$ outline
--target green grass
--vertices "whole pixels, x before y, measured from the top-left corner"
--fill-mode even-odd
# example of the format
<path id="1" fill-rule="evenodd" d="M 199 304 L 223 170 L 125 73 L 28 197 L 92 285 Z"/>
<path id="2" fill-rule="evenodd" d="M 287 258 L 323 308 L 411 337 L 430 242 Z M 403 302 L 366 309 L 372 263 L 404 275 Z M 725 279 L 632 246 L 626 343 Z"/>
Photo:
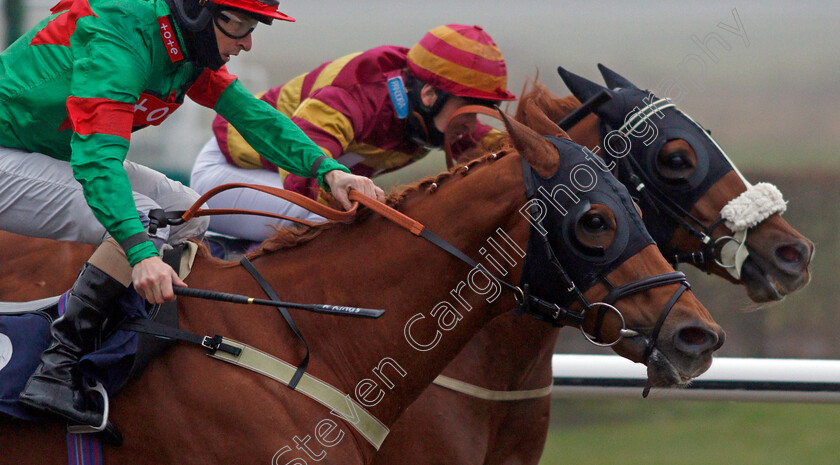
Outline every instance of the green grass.
<path id="1" fill-rule="evenodd" d="M 816 404 L 776 404 L 668 401 L 633 400 L 557 400 L 552 405 L 552 424 L 541 465 L 565 464 L 570 465 L 604 464 L 687 465 L 728 464 L 747 465 L 840 464 L 840 406 Z"/>

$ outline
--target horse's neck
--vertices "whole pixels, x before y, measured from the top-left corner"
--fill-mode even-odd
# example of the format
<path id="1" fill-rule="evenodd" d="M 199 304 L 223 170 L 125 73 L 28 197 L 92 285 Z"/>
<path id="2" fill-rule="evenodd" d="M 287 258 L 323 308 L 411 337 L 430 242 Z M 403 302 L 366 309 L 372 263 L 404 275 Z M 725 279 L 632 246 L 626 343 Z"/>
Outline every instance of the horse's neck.
<path id="1" fill-rule="evenodd" d="M 254 259 L 254 264 L 285 300 L 387 309 L 385 316 L 375 321 L 295 313 L 295 320 L 312 348 L 309 372 L 353 395 L 358 382 L 371 380 L 385 395 L 369 410 L 389 426 L 449 362 L 480 328 L 494 317 L 513 308 L 515 301 L 510 293 L 436 247 L 378 216 L 358 224 L 332 228 L 303 246 Z M 474 170 L 463 179 L 447 181 L 435 194 L 406 202 L 403 211 L 475 259 L 483 257 L 479 249 L 489 250 L 488 237 L 507 248 L 508 256 L 521 260 L 499 234 L 499 229 L 523 251 L 527 240 L 528 224 L 517 212 L 525 199 L 517 157 L 509 156 Z M 301 359 L 300 345 L 293 337 L 277 338 L 276 333 L 288 335 L 283 322 L 269 310 L 250 313 L 250 319 L 238 308 L 212 314 L 187 307 L 182 322 L 188 327 L 208 318 L 216 318 L 228 335 L 292 362 Z M 192 286 L 263 295 L 259 289 L 240 269 L 217 270 L 206 266 L 189 281 Z M 510 273 L 506 279 L 519 280 Z M 486 260 L 478 260 L 491 269 Z"/>
<path id="2" fill-rule="evenodd" d="M 551 363 L 559 329 L 525 315 L 515 315 L 511 312 L 498 317 L 485 326 L 469 343 L 442 373 L 447 376 L 492 390 L 527 390 L 541 388 L 550 384 L 552 378 Z"/>

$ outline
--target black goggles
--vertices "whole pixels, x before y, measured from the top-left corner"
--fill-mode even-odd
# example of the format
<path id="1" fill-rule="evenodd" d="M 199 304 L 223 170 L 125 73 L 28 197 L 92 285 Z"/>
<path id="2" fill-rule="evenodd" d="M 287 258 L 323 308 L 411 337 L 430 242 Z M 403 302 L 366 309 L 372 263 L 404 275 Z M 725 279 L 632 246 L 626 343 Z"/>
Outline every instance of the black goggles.
<path id="1" fill-rule="evenodd" d="M 259 23 L 257 19 L 225 10 L 222 10 L 213 16 L 214 23 L 223 34 L 232 39 L 241 39 L 246 37 L 251 34 Z"/>

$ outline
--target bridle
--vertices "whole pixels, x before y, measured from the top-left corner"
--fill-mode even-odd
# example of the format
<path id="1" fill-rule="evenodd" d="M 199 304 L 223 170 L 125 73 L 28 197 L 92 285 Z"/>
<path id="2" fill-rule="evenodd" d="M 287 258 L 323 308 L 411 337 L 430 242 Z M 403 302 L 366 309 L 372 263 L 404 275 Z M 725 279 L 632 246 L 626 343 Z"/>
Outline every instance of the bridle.
<path id="1" fill-rule="evenodd" d="M 637 195 L 642 196 L 680 228 L 699 241 L 699 250 L 690 252 L 666 251 L 665 255 L 676 268 L 681 263 L 690 263 L 705 269 L 712 262 L 723 268 L 736 279 L 740 279 L 742 266 L 749 254 L 746 242 L 749 227 L 737 227 L 739 212 L 733 205 L 766 201 L 773 206 L 763 210 L 753 223 L 753 227 L 775 213 L 784 212 L 785 206 L 781 194 L 775 186 L 767 183 L 750 184 L 723 150 L 704 128 L 678 109 L 670 98 L 657 99 L 626 116 L 624 124 L 615 131 L 628 141 L 640 126 L 656 115 L 661 119 L 663 110 L 672 109 L 684 117 L 697 132 L 721 154 L 729 170 L 734 170 L 748 190 L 729 202 L 721 211 L 716 220 L 707 225 L 668 195 L 664 194 L 634 156 L 611 157 L 608 150 L 605 154 L 616 160 L 620 168 L 619 175 Z M 588 112 L 594 111 L 594 107 L 604 103 L 603 92 L 590 99 L 594 102 L 588 106 Z M 574 122 L 569 116 L 557 124 L 565 129 L 581 119 L 576 110 Z M 732 233 L 713 239 L 713 232 L 722 225 L 727 226 Z M 588 100 L 582 107 L 587 107 Z"/>
<path id="2" fill-rule="evenodd" d="M 630 185 L 639 195 L 643 195 L 671 220 L 700 242 L 700 250 L 695 252 L 683 253 L 674 252 L 667 255 L 675 267 L 680 263 L 690 263 L 701 266 L 713 261 L 722 267 L 729 269 L 735 267 L 734 263 L 723 263 L 717 259 L 717 250 L 722 240 L 737 240 L 732 236 L 724 236 L 716 240 L 712 239 L 713 231 L 725 221 L 720 216 L 708 226 L 668 196 L 659 191 L 646 172 L 634 157 L 623 157 L 618 159 L 627 175 Z M 666 98 L 657 100 L 633 113 L 628 116 L 625 123 L 616 131 L 629 139 L 636 129 L 655 115 L 661 115 L 661 111 L 670 108 L 677 108 L 671 99 Z M 744 177 L 738 172 L 742 180 L 748 185 Z M 706 133 L 701 127 L 701 133 Z M 735 170 L 734 165 L 730 164 Z"/>
<path id="3" fill-rule="evenodd" d="M 530 291 L 531 283 L 523 281 L 517 286 L 495 276 L 474 260 L 457 248 L 418 223 L 412 230 L 418 235 L 474 269 L 480 268 L 503 287 L 513 293 L 517 303 L 516 314 L 524 313 L 557 327 L 569 325 L 577 326 L 587 341 L 598 346 L 609 347 L 619 343 L 623 338 L 643 337 L 641 331 L 628 328 L 624 316 L 614 305 L 618 300 L 652 288 L 673 284 L 680 285 L 664 307 L 650 333 L 643 355 L 643 362 L 646 363 L 655 349 L 659 334 L 664 323 L 671 310 L 685 290 L 691 289 L 683 272 L 675 271 L 645 278 L 615 287 L 604 275 L 599 278 L 610 290 L 603 302 L 590 303 L 562 265 L 548 238 L 538 233 L 532 226 L 531 235 L 536 234 L 542 238 L 543 250 L 552 266 L 561 278 L 562 284 L 573 301 L 579 303 L 581 308 L 579 312 L 533 295 Z M 617 338 L 611 341 L 602 341 L 599 334 L 608 311 L 614 312 L 621 323 Z M 538 195 L 535 186 L 533 169 L 523 157 L 522 164 L 527 197 L 530 201 Z M 588 334 L 583 327 L 587 312 L 597 312 L 596 318 L 595 335 Z M 360 195 L 355 195 L 354 199 L 377 211 L 382 209 L 381 204 Z M 499 158 L 508 152 L 504 151 L 490 155 L 491 160 Z M 526 253 L 526 267 L 530 256 Z"/>
<path id="4" fill-rule="evenodd" d="M 607 280 L 605 272 L 599 279 L 609 290 L 608 294 L 602 302 L 590 303 L 578 286 L 563 267 L 547 237 L 540 234 L 532 226 L 530 235 L 542 237 L 541 252 L 548 258 L 548 262 L 556 272 L 572 301 L 580 304 L 581 312 L 576 312 L 569 309 L 567 305 L 560 305 L 535 296 L 530 292 L 531 284 L 527 282 L 521 282 L 519 287 L 493 277 L 503 286 L 515 294 L 518 304 L 517 314 L 525 313 L 537 319 L 559 327 L 568 325 L 577 326 L 586 340 L 595 345 L 609 347 L 618 343 L 624 338 L 642 336 L 639 331 L 627 328 L 626 321 L 623 315 L 614 305 L 616 301 L 642 291 L 661 286 L 673 284 L 681 285 L 665 306 L 653 328 L 646 344 L 643 360 L 645 364 L 653 352 L 660 331 L 669 313 L 682 293 L 690 287 L 684 274 L 677 271 L 646 278 L 619 286 L 615 286 Z M 449 126 L 461 114 L 483 114 L 503 121 L 500 110 L 480 105 L 467 105 L 455 111 L 449 118 L 445 135 L 444 151 L 449 168 L 454 164 L 454 158 L 451 152 L 452 134 Z M 603 341 L 600 334 L 606 314 L 611 311 L 617 316 L 621 324 L 617 338 L 611 341 Z M 523 157 L 522 168 L 528 201 L 537 198 L 536 173 Z M 595 336 L 586 332 L 583 325 L 588 312 L 596 312 Z M 478 265 L 462 254 L 458 258 L 472 266 Z M 502 154 L 493 154 L 492 159 Z M 526 268 L 529 262 L 526 254 Z M 535 208 L 535 204 L 531 204 L 531 208 Z"/>
<path id="5" fill-rule="evenodd" d="M 653 328 L 647 341 L 643 359 L 645 364 L 653 352 L 659 334 L 669 313 L 683 292 L 690 288 L 684 273 L 676 271 L 646 278 L 619 286 L 615 286 L 606 279 L 606 273 L 598 279 L 610 290 L 603 302 L 590 303 L 578 286 L 565 270 L 547 237 L 541 235 L 532 227 L 531 235 L 539 234 L 543 239 L 541 248 L 552 268 L 556 271 L 572 301 L 579 303 L 581 311 L 575 312 L 564 305 L 560 305 L 530 294 L 531 284 L 522 281 L 519 287 L 493 276 L 496 281 L 515 295 L 518 306 L 516 314 L 526 313 L 537 319 L 559 327 L 568 325 L 577 326 L 586 340 L 597 346 L 608 347 L 618 344 L 623 338 L 641 337 L 641 332 L 628 328 L 624 316 L 614 305 L 616 301 L 642 291 L 661 286 L 673 284 L 681 285 L 665 306 Z M 451 152 L 452 134 L 449 126 L 459 116 L 465 114 L 483 114 L 503 121 L 500 110 L 480 105 L 467 105 L 455 111 L 449 118 L 445 135 L 444 149 L 448 168 L 454 164 L 454 158 Z M 611 341 L 603 341 L 600 334 L 606 314 L 611 311 L 617 316 L 621 324 L 617 337 Z M 528 200 L 534 200 L 537 195 L 534 170 L 523 157 L 522 166 Z M 436 236 L 427 239 L 472 267 L 480 266 L 476 262 Z M 594 335 L 587 333 L 583 324 L 588 312 L 597 312 Z M 505 154 L 501 152 L 490 155 L 494 159 Z M 526 254 L 526 267 L 529 260 Z M 469 169 L 468 165 L 463 168 Z"/>
<path id="6" fill-rule="evenodd" d="M 624 316 L 613 304 L 621 299 L 652 288 L 673 284 L 680 284 L 661 312 L 648 338 L 643 356 L 645 364 L 655 349 L 659 333 L 669 313 L 683 292 L 690 288 L 684 273 L 676 271 L 645 278 L 618 286 L 612 285 L 604 275 L 599 279 L 610 289 L 603 302 L 590 303 L 578 286 L 570 277 L 558 258 L 548 238 L 538 233 L 532 228 L 531 235 L 536 234 L 543 238 L 543 250 L 554 269 L 562 279 L 562 283 L 572 300 L 580 304 L 581 311 L 577 312 L 568 308 L 535 296 L 530 292 L 531 283 L 523 282 L 518 286 L 494 276 L 478 263 L 458 249 L 424 227 L 419 235 L 472 268 L 480 268 L 502 286 L 513 293 L 518 305 L 516 313 L 524 313 L 557 327 L 569 325 L 577 326 L 587 341 L 595 345 L 606 347 L 615 345 L 624 338 L 641 337 L 642 333 L 637 330 L 628 328 Z M 606 315 L 609 311 L 615 312 L 621 323 L 618 337 L 611 341 L 602 341 L 599 335 Z M 523 172 L 528 200 L 534 199 L 537 194 L 533 180 L 533 169 L 523 157 Z M 583 326 L 587 313 L 597 311 L 595 332 L 594 336 L 586 332 Z M 494 159 L 503 156 L 504 151 L 490 156 Z M 526 253 L 525 261 L 527 266 L 529 257 Z"/>
<path id="7" fill-rule="evenodd" d="M 581 308 L 581 312 L 575 312 L 563 306 L 539 298 L 530 293 L 531 283 L 523 281 L 520 285 L 524 299 L 518 299 L 520 311 L 556 326 L 570 324 L 577 325 L 584 337 L 592 344 L 604 347 L 614 346 L 624 338 L 641 337 L 641 332 L 627 328 L 625 318 L 614 304 L 621 299 L 656 287 L 674 284 L 680 285 L 665 305 L 650 333 L 643 355 L 643 362 L 646 363 L 656 347 L 656 341 L 667 317 L 681 295 L 690 287 L 685 276 L 682 272 L 675 271 L 645 278 L 618 286 L 613 285 L 608 279 L 605 272 L 597 279 L 608 288 L 608 295 L 600 302 L 592 303 L 588 300 L 561 263 L 548 237 L 538 232 L 532 224 L 530 235 L 538 238 L 540 247 L 559 278 L 572 302 L 577 302 Z M 600 334 L 606 314 L 611 311 L 618 317 L 621 324 L 617 338 L 611 341 L 602 341 Z M 538 196 L 536 177 L 536 173 L 523 157 L 522 164 L 527 199 L 532 200 Z M 588 312 L 596 312 L 594 336 L 586 332 L 583 324 Z M 531 204 L 531 214 L 536 217 L 535 204 Z M 528 267 L 530 257 L 526 255 L 524 268 Z M 533 251 L 529 243 L 529 253 Z"/>

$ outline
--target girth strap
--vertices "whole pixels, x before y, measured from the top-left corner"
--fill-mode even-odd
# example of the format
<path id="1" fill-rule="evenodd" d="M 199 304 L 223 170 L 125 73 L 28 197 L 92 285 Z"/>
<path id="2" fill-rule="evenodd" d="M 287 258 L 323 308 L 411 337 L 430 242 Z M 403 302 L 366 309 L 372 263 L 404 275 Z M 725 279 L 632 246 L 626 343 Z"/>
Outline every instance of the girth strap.
<path id="1" fill-rule="evenodd" d="M 378 450 L 389 433 L 389 429 L 380 421 L 363 407 L 354 401 L 349 394 L 345 394 L 333 386 L 309 374 L 303 374 L 296 390 L 330 409 L 332 413 L 338 415 L 345 420 L 362 435 Z M 232 340 L 224 339 L 224 343 L 242 350 L 239 355 L 234 355 L 223 352 L 216 352 L 210 356 L 250 370 L 287 385 L 299 374 L 294 366 L 282 360 L 247 345 Z"/>
<path id="2" fill-rule="evenodd" d="M 165 339 L 188 342 L 199 345 L 206 348 L 211 353 L 218 351 L 226 352 L 232 355 L 238 355 L 242 350 L 224 343 L 222 337 L 218 335 L 212 337 L 208 336 L 202 336 L 151 320 L 144 318 L 126 322 L 121 324 L 119 329 L 132 331 L 147 334 Z"/>
<path id="3" fill-rule="evenodd" d="M 245 344 L 217 335 L 213 337 L 202 336 L 145 319 L 140 319 L 121 324 L 122 329 L 148 334 L 163 338 L 193 343 L 206 348 L 209 356 L 250 370 L 284 384 L 316 401 L 344 419 L 361 434 L 378 450 L 389 433 L 389 429 L 375 417 L 346 394 L 329 384 L 311 375 L 302 372 L 300 368 Z M 296 389 L 292 385 L 293 381 L 297 385 Z"/>
<path id="4" fill-rule="evenodd" d="M 433 382 L 435 385 L 463 394 L 480 399 L 492 401 L 516 401 L 536 399 L 545 397 L 551 394 L 553 386 L 551 385 L 540 389 L 507 391 L 491 390 L 442 375 L 439 375 Z"/>

